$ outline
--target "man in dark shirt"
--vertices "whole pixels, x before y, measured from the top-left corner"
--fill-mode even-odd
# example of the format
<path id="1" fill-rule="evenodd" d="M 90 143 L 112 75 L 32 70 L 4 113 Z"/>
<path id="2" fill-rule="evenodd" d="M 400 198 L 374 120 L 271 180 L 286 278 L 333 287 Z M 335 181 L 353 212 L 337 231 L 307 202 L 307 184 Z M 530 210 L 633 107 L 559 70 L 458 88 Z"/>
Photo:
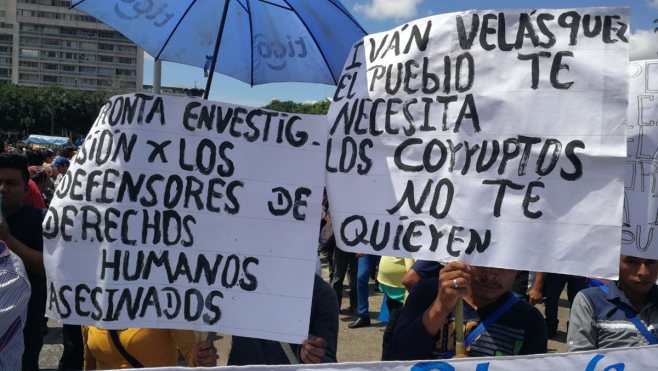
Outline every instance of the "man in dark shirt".
<path id="1" fill-rule="evenodd" d="M 22 156 L 14 154 L 0 154 L 0 194 L 2 198 L 2 220 L 0 220 L 0 237 L 15 254 L 21 258 L 25 266 L 32 289 L 32 293 L 28 306 L 27 322 L 24 328 L 25 351 L 23 355 L 22 366 L 23 371 L 29 371 L 38 370 L 38 360 L 43 341 L 42 327 L 45 321 L 44 317 L 46 293 L 46 289 L 42 250 L 43 250 L 42 229 L 41 225 L 43 214 L 40 210 L 24 205 L 23 201 L 28 190 L 28 183 L 29 175 L 27 167 L 27 160 Z"/>
<path id="2" fill-rule="evenodd" d="M 473 267 L 461 262 L 448 263 L 440 272 L 438 278 L 424 279 L 414 287 L 401 313 L 394 333 L 392 351 L 394 358 L 398 360 L 421 360 L 453 357 L 455 349 L 455 331 L 453 311 L 459 298 L 464 299 L 464 310 L 466 349 L 469 356 L 477 357 L 490 356 L 539 354 L 547 352 L 547 341 L 545 324 L 542 316 L 536 309 L 527 303 L 518 299 L 511 291 L 517 271 L 492 268 Z"/>
<path id="3" fill-rule="evenodd" d="M 280 365 L 293 363 L 290 357 L 295 357 L 297 362 L 305 364 L 336 363 L 336 358 L 338 335 L 338 303 L 333 288 L 320 277 L 316 275 L 314 283 L 310 322 L 309 337 L 301 346 L 293 345 L 288 348 L 292 354 L 288 355 L 284 349 L 287 344 L 267 340 L 234 336 L 232 340 L 232 346 L 227 365 L 243 366 L 250 365 Z"/>

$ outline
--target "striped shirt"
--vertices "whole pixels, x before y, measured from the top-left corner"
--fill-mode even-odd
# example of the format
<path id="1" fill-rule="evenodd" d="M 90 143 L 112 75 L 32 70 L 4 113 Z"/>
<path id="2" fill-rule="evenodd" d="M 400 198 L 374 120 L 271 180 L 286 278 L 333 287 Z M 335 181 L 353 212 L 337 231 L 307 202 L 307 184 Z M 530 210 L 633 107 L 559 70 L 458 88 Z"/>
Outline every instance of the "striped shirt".
<path id="1" fill-rule="evenodd" d="M 421 280 L 412 290 L 397 320 L 391 347 L 392 357 L 396 360 L 415 360 L 444 359 L 454 356 L 456 342 L 454 316 L 449 316 L 447 323 L 434 335 L 429 334 L 423 324 L 424 313 L 436 300 L 438 293 L 438 280 L 434 278 Z M 472 357 L 507 356 L 537 354 L 547 353 L 546 325 L 543 317 L 534 307 L 523 301 L 517 301 L 494 322 L 486 325 L 467 350 L 468 355 Z M 478 327 L 479 323 L 494 315 L 508 300 L 512 293 L 508 292 L 500 297 L 497 301 L 477 310 L 464 301 L 465 336 L 467 336 Z"/>
<path id="2" fill-rule="evenodd" d="M 28 304 L 31 291 L 30 284 L 24 267 L 20 258 L 8 250 L 4 242 L 0 240 L 0 371 L 13 371 L 21 369 L 21 360 L 24 349 L 23 328 L 26 322 Z"/>

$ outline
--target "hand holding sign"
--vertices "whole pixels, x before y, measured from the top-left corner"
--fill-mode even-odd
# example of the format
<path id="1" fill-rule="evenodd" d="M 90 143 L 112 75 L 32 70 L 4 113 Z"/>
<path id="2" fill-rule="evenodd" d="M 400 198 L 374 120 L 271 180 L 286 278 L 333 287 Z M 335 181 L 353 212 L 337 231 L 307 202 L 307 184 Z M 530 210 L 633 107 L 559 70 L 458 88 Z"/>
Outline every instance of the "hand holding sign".
<path id="1" fill-rule="evenodd" d="M 303 364 L 317 364 L 322 363 L 326 353 L 326 348 L 327 344 L 326 340 L 320 337 L 311 336 L 303 342 L 300 352 L 300 358 Z"/>
<path id="2" fill-rule="evenodd" d="M 423 323 L 425 328 L 429 334 L 436 335 L 445 323 L 449 315 L 453 312 L 458 301 L 472 294 L 471 284 L 472 280 L 472 269 L 469 265 L 462 262 L 450 262 L 439 272 L 439 290 L 434 302 L 426 312 L 423 317 Z"/>
<path id="3" fill-rule="evenodd" d="M 194 357 L 195 363 L 195 367 L 212 367 L 216 366 L 219 358 L 217 351 L 213 345 L 208 339 L 197 344 L 194 348 L 195 355 Z"/>

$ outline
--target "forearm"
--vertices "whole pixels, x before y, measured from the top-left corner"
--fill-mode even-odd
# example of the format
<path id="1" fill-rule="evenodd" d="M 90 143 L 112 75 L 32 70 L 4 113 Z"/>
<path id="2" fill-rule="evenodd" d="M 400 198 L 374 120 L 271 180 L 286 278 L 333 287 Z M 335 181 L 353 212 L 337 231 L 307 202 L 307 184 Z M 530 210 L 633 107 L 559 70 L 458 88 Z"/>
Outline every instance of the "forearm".
<path id="1" fill-rule="evenodd" d="M 543 288 L 545 276 L 545 273 L 541 272 L 536 272 L 534 282 L 532 287 L 538 290 L 542 290 Z"/>
<path id="2" fill-rule="evenodd" d="M 417 314 L 403 315 L 398 322 L 393 337 L 391 349 L 391 356 L 396 360 L 415 360 L 428 359 L 432 357 L 432 352 L 435 347 L 436 339 L 436 335 L 446 322 L 447 316 L 442 315 L 441 311 L 437 311 L 434 305 L 430 305 L 428 309 L 422 312 L 416 312 Z"/>
<path id="3" fill-rule="evenodd" d="M 422 322 L 424 327 L 428 334 L 435 337 L 447 321 L 450 312 L 443 309 L 440 304 L 435 302 L 423 313 Z"/>
<path id="4" fill-rule="evenodd" d="M 5 242 L 6 242 L 10 250 L 20 257 L 29 273 L 41 275 L 45 274 L 43 259 L 43 254 L 39 251 L 33 249 L 27 246 L 12 236 L 9 236 Z"/>

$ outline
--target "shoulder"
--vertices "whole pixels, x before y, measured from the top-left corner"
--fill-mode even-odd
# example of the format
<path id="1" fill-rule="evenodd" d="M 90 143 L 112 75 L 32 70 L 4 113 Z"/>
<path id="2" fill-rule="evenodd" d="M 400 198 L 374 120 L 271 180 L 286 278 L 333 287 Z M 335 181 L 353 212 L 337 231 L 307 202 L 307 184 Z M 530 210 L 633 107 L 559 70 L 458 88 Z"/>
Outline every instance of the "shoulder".
<path id="1" fill-rule="evenodd" d="M 314 280 L 313 297 L 313 301 L 319 301 L 320 303 L 329 304 L 338 303 L 335 292 L 331 286 L 323 279 L 316 274 Z"/>
<path id="2" fill-rule="evenodd" d="M 539 324 L 543 325 L 545 321 L 544 317 L 536 307 L 523 300 L 519 299 L 511 308 L 508 315 L 512 317 L 527 323 L 527 325 Z"/>
<path id="3" fill-rule="evenodd" d="M 424 278 L 419 281 L 411 290 L 410 295 L 420 296 L 424 296 L 428 295 L 434 297 L 438 292 L 438 279 L 434 278 Z"/>
<path id="4" fill-rule="evenodd" d="M 603 301 L 607 301 L 607 295 L 604 291 L 597 287 L 592 287 L 579 291 L 574 299 L 573 306 L 592 306 L 592 303 Z"/>
<path id="5" fill-rule="evenodd" d="M 598 287 L 592 287 L 580 291 L 576 296 L 572 305 L 571 311 L 579 313 L 592 313 L 592 315 L 597 315 L 606 312 L 616 305 L 609 301 L 607 292 Z"/>
<path id="6" fill-rule="evenodd" d="M 197 337 L 194 331 L 188 330 L 181 330 L 171 329 L 173 330 L 169 330 L 173 339 L 177 344 L 190 343 L 196 343 L 197 341 Z"/>
<path id="7" fill-rule="evenodd" d="M 427 278 L 425 279 L 421 279 L 410 291 L 409 295 L 405 304 L 405 308 L 412 308 L 416 311 L 424 311 L 435 299 L 438 293 L 438 280 L 435 278 Z"/>
<path id="8" fill-rule="evenodd" d="M 576 295 L 581 297 L 581 299 L 586 299 L 590 301 L 592 301 L 600 299 L 604 299 L 604 301 L 607 296 L 607 293 L 605 291 L 598 287 L 591 287 L 582 290 Z"/>
<path id="9" fill-rule="evenodd" d="M 29 205 L 36 208 L 45 208 L 46 206 L 41 192 L 37 185 L 34 181 L 30 179 L 28 183 L 28 192 L 24 201 Z"/>

